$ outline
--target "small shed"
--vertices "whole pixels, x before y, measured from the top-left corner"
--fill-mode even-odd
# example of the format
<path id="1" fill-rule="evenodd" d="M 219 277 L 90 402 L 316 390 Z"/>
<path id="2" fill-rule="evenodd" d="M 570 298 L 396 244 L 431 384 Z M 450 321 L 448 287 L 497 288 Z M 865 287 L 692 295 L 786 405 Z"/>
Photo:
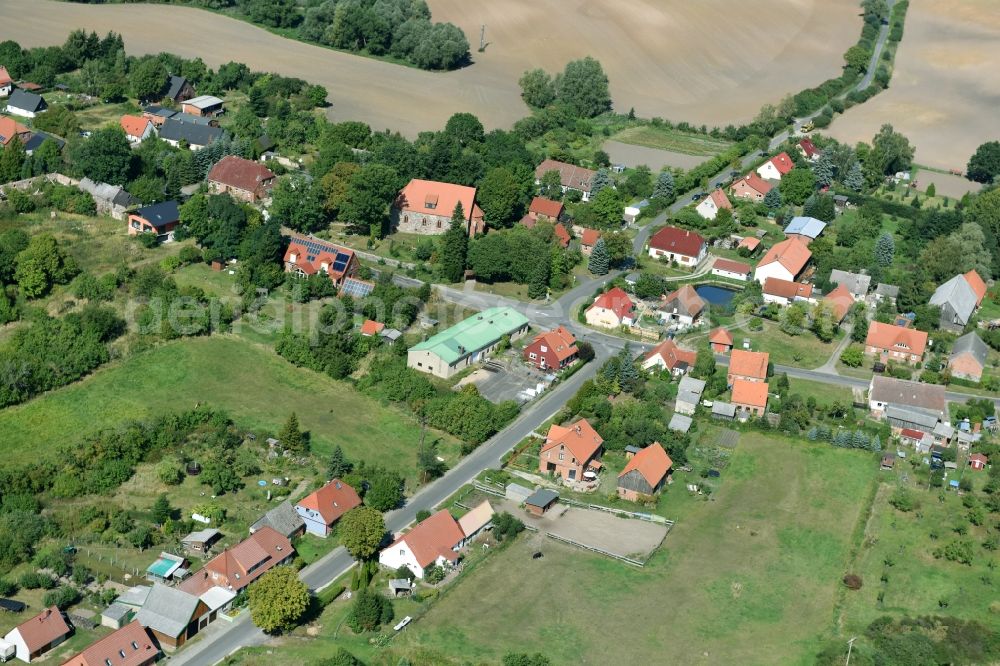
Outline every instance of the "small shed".
<path id="1" fill-rule="evenodd" d="M 101 613 L 100 620 L 101 625 L 115 630 L 120 629 L 131 621 L 135 613 L 135 608 L 126 605 L 116 601 L 110 605 Z"/>
<path id="2" fill-rule="evenodd" d="M 524 502 L 526 511 L 533 515 L 540 516 L 544 514 L 558 499 L 558 493 L 550 489 L 541 488 L 537 490 L 529 497 Z"/>
<path id="3" fill-rule="evenodd" d="M 388 344 L 392 345 L 402 337 L 402 332 L 393 328 L 384 328 L 379 335 Z"/>
<path id="4" fill-rule="evenodd" d="M 952 489 L 956 490 L 958 489 L 960 484 L 958 480 L 957 479 L 953 479 L 949 481 L 949 488 Z"/>
<path id="5" fill-rule="evenodd" d="M 637 207 L 633 206 L 629 206 L 624 209 L 623 217 L 623 221 L 628 224 L 633 224 L 641 213 L 641 209 Z"/>
<path id="6" fill-rule="evenodd" d="M 732 420 L 735 418 L 736 408 L 733 404 L 720 401 L 715 401 L 712 406 L 712 418 L 723 420 Z"/>
<path id="7" fill-rule="evenodd" d="M 625 448 L 625 456 L 627 460 L 632 458 L 635 455 L 641 450 L 640 448 L 632 445 L 627 445 Z"/>
<path id="8" fill-rule="evenodd" d="M 882 455 L 880 468 L 883 470 L 892 470 L 894 466 L 895 462 L 895 456 L 890 453 Z"/>
<path id="9" fill-rule="evenodd" d="M 23 612 L 26 608 L 26 604 L 19 601 L 6 598 L 0 598 L 0 609 L 7 612 L 18 613 Z"/>
<path id="10" fill-rule="evenodd" d="M 985 468 L 988 462 L 988 458 L 984 454 L 978 453 L 974 453 L 969 458 L 969 466 L 973 469 L 977 470 L 981 470 Z"/>
<path id="11" fill-rule="evenodd" d="M 218 529 L 209 528 L 193 532 L 182 538 L 182 545 L 187 551 L 199 554 L 205 554 L 209 552 L 214 544 L 222 537 L 222 533 Z"/>
<path id="12" fill-rule="evenodd" d="M 690 416 L 675 413 L 671 418 L 668 427 L 671 430 L 683 433 L 687 433 L 690 429 L 693 421 Z"/>
<path id="13" fill-rule="evenodd" d="M 413 587 L 412 582 L 408 579 L 390 579 L 388 582 L 388 588 L 394 597 L 407 596 L 411 594 Z"/>

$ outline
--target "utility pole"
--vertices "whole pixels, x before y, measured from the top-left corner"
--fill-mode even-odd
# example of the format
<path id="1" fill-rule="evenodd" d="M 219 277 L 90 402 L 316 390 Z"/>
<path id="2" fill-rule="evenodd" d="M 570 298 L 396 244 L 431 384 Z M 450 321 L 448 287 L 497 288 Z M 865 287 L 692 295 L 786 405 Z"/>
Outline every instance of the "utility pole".
<path id="1" fill-rule="evenodd" d="M 485 36 L 486 24 L 481 24 L 481 32 L 479 52 L 485 51 L 486 44 L 485 40 Z"/>
<path id="2" fill-rule="evenodd" d="M 846 660 L 845 666 L 849 666 L 850 660 L 853 644 L 858 637 L 853 637 L 848 641 L 849 649 Z"/>

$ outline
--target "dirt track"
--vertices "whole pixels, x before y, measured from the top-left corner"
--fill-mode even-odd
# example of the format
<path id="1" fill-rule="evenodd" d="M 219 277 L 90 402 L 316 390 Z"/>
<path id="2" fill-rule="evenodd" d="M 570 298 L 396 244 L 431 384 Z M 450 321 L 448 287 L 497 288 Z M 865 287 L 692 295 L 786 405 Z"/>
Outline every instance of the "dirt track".
<path id="1" fill-rule="evenodd" d="M 829 131 L 831 135 L 851 143 L 861 140 L 870 141 L 882 123 L 890 122 L 916 145 L 916 162 L 946 169 L 963 169 L 979 144 L 999 137 L 997 109 L 1000 105 L 1000 88 L 997 84 L 1000 67 L 1000 3 L 995 0 L 911 0 L 904 37 L 896 57 L 896 67 L 890 88 L 835 120 Z"/>
<path id="2" fill-rule="evenodd" d="M 376 128 L 394 128 L 412 136 L 421 130 L 439 128 L 454 111 L 473 111 L 489 127 L 505 127 L 526 114 L 516 81 L 521 73 L 534 65 L 559 70 L 567 60 L 590 54 L 601 60 L 609 75 L 616 108 L 624 110 L 633 106 L 640 115 L 720 125 L 750 119 L 762 104 L 840 73 L 841 53 L 856 40 L 859 23 L 856 0 L 768 0 L 740 13 L 731 0 L 633 0 L 627 4 L 611 0 L 430 0 L 435 20 L 452 20 L 467 32 L 477 63 L 452 73 L 429 73 L 287 40 L 240 21 L 190 8 L 156 5 L 84 5 L 41 0 L 4 0 L 0 5 L 0 39 L 15 39 L 25 46 L 60 44 L 72 28 L 122 32 L 130 54 L 169 51 L 188 57 L 199 56 L 212 67 L 231 60 L 242 61 L 255 69 L 275 71 L 325 85 L 330 92 L 334 119 L 363 119 Z M 476 53 L 481 23 L 488 24 L 486 53 Z"/>

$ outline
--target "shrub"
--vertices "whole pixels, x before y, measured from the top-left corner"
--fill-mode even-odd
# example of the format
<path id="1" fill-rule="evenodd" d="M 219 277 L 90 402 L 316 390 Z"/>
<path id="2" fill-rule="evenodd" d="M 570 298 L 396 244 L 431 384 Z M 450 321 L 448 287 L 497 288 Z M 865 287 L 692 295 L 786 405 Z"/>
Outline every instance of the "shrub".
<path id="1" fill-rule="evenodd" d="M 357 633 L 377 630 L 383 624 L 391 622 L 394 616 L 393 609 L 391 601 L 380 594 L 366 588 L 362 588 L 357 593 L 353 604 L 346 620 L 349 627 Z"/>
<path id="2" fill-rule="evenodd" d="M 46 593 L 43 598 L 43 604 L 46 606 L 55 606 L 61 610 L 64 610 L 75 603 L 80 599 L 80 594 L 76 588 L 69 586 L 62 586 Z"/>
<path id="3" fill-rule="evenodd" d="M 860 590 L 863 584 L 861 577 L 855 574 L 848 574 L 843 577 L 843 582 L 845 586 L 849 589 L 854 590 Z"/>
<path id="4" fill-rule="evenodd" d="M 908 489 L 899 486 L 894 492 L 890 498 L 889 503 L 898 510 L 904 512 L 909 512 L 914 510 L 920 505 L 912 495 Z"/>

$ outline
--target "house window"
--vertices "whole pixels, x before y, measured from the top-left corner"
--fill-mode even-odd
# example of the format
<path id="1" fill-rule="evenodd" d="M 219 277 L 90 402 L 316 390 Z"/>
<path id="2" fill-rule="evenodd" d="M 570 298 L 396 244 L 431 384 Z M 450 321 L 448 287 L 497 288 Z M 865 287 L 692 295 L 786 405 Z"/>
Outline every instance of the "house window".
<path id="1" fill-rule="evenodd" d="M 441 220 L 438 220 L 436 224 L 436 226 L 439 230 L 442 226 L 442 224 Z"/>
<path id="2" fill-rule="evenodd" d="M 540 346 L 540 350 L 542 353 L 546 353 L 548 351 L 547 347 L 543 345 L 544 346 Z"/>
<path id="3" fill-rule="evenodd" d="M 532 360 L 536 360 L 537 356 L 537 354 L 533 352 L 529 354 L 529 358 Z"/>
<path id="4" fill-rule="evenodd" d="M 424 227 L 427 225 L 427 221 L 424 217 L 421 221 L 421 226 L 425 226 Z"/>
<path id="5" fill-rule="evenodd" d="M 558 458 L 561 461 L 563 461 L 565 456 L 563 452 L 560 452 Z"/>
<path id="6" fill-rule="evenodd" d="M 408 215 L 404 215 L 403 220 L 404 225 L 407 224 L 408 224 Z"/>
<path id="7" fill-rule="evenodd" d="M 400 549 L 399 553 L 401 557 L 402 556 L 405 556 L 405 549 Z"/>

